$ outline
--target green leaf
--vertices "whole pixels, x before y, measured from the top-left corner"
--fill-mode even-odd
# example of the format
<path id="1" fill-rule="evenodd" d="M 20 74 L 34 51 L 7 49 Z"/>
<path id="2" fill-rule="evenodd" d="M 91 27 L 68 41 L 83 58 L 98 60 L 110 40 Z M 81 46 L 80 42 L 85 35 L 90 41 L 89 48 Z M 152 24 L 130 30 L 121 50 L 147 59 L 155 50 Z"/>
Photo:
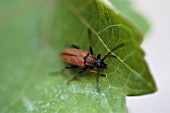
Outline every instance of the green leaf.
<path id="1" fill-rule="evenodd" d="M 136 12 L 129 0 L 110 0 L 110 2 L 114 5 L 112 6 L 116 9 L 113 10 L 118 10 L 116 11 L 121 13 L 119 14 L 123 17 L 124 17 L 130 21 L 128 22 L 130 22 L 135 25 L 140 32 L 146 34 L 149 30 L 149 25 L 147 21 L 146 22 L 145 18 L 138 14 L 137 11 Z"/>
<path id="2" fill-rule="evenodd" d="M 70 0 L 48 1 L 18 0 L 13 1 L 15 2 L 1 1 L 0 8 L 0 52 L 1 50 L 0 59 L 1 64 L 0 71 L 1 76 L 0 83 L 0 112 L 49 112 L 66 113 L 70 112 L 79 113 L 96 113 L 94 112 L 103 113 L 107 112 L 120 113 L 126 113 L 127 111 L 125 101 L 125 95 L 140 95 L 154 92 L 156 89 L 155 85 L 144 59 L 144 53 L 139 47 L 143 39 L 141 33 L 130 23 L 101 1 L 97 0 Z M 105 54 L 118 44 L 124 42 L 125 46 L 111 54 L 116 54 L 117 59 L 109 58 L 106 59 L 107 69 L 100 71 L 108 76 L 106 77 L 100 77 L 100 84 L 101 92 L 99 95 L 96 91 L 95 80 L 96 76 L 92 73 L 86 72 L 78 77 L 70 85 L 66 85 L 67 80 L 73 76 L 78 70 L 72 71 L 69 70 L 56 76 L 50 76 L 50 72 L 58 71 L 66 65 L 60 58 L 60 54 L 64 48 L 69 47 L 72 43 L 83 49 L 88 50 L 87 27 L 92 31 L 92 46 L 94 50 L 94 54 L 104 53 Z"/>

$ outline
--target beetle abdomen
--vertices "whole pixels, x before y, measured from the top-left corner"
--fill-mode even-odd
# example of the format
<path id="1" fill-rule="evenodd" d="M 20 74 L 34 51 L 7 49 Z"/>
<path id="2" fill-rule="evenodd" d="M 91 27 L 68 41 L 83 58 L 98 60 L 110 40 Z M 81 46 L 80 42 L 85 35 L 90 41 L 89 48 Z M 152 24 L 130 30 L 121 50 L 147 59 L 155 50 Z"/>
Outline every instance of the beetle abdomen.
<path id="1" fill-rule="evenodd" d="M 71 64 L 83 67 L 85 64 L 85 60 L 83 59 L 89 55 L 89 52 L 85 50 L 83 50 L 72 48 L 67 48 L 69 49 L 65 49 L 62 53 L 61 56 L 64 61 Z"/>

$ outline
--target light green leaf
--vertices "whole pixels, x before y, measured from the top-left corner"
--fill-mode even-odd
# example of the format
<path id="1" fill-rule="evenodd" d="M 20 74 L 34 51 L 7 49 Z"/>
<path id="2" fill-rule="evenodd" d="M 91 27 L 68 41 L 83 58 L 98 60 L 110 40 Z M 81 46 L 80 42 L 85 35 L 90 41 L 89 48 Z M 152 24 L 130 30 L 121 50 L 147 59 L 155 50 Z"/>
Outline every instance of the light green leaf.
<path id="1" fill-rule="evenodd" d="M 145 61 L 143 52 L 139 47 L 143 39 L 141 33 L 132 25 L 128 21 L 124 19 L 101 1 L 97 0 L 70 0 L 48 1 L 19 0 L 15 0 L 15 2 L 1 1 L 0 8 L 0 59 L 1 64 L 0 71 L 1 76 L 0 83 L 0 112 L 43 112 L 66 113 L 70 112 L 79 113 L 106 113 L 110 112 L 117 113 L 126 113 L 127 111 L 125 101 L 125 95 L 140 95 L 154 92 L 156 89 L 155 85 Z M 100 77 L 100 84 L 101 92 L 99 95 L 96 91 L 95 80 L 96 76 L 92 73 L 86 72 L 78 77 L 75 81 L 68 85 L 66 85 L 67 80 L 75 74 L 78 70 L 72 71 L 69 70 L 56 76 L 50 76 L 50 72 L 58 71 L 66 65 L 60 58 L 60 54 L 64 48 L 70 47 L 72 43 L 83 49 L 88 50 L 87 27 L 92 31 L 92 46 L 94 50 L 94 54 L 104 53 L 105 54 L 118 44 L 124 42 L 125 46 L 113 53 L 118 57 L 114 59 L 110 58 L 106 59 L 107 69 L 100 71 L 108 76 L 106 77 Z"/>

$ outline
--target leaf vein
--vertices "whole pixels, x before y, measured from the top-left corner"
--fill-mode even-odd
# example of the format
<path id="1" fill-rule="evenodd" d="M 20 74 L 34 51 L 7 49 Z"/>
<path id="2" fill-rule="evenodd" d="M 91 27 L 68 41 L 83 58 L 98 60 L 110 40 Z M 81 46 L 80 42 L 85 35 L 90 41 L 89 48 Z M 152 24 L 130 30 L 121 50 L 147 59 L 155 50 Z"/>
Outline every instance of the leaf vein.
<path id="1" fill-rule="evenodd" d="M 99 40 L 108 51 L 110 51 L 110 50 L 104 42 L 100 36 L 98 32 L 97 34 L 97 30 L 96 32 L 94 28 L 93 30 L 93 27 L 81 16 L 79 12 L 75 7 L 65 3 L 66 2 L 63 2 L 70 11 L 71 13 L 75 14 L 80 21 L 87 27 L 97 36 Z M 115 55 L 119 61 L 123 63 L 127 69 L 128 69 L 133 73 L 138 76 L 141 80 L 142 81 L 145 83 L 146 83 L 146 85 L 152 89 L 152 84 L 148 82 L 147 81 L 147 80 L 143 78 L 140 74 L 133 69 L 127 64 L 119 57 Z M 112 53 L 114 56 L 113 52 Z"/>

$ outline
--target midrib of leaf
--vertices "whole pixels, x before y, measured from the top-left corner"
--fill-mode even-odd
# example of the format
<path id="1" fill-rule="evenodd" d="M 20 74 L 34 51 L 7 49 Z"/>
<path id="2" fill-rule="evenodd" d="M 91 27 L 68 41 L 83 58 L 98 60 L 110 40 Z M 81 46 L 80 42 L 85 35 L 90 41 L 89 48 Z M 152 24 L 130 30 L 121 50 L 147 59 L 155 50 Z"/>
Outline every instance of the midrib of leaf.
<path id="1" fill-rule="evenodd" d="M 100 33 L 110 27 L 118 26 L 122 26 L 126 27 L 125 26 L 121 24 L 117 24 L 108 26 L 99 32 L 99 33 L 93 29 L 93 28 L 79 13 L 79 12 L 75 7 L 68 3 L 64 0 L 62 0 L 62 2 L 66 7 L 69 11 L 75 15 L 76 15 L 77 18 L 88 28 L 96 35 L 105 48 L 109 51 L 111 50 L 107 47 L 107 46 L 102 39 L 99 34 Z M 148 80 L 145 79 L 141 77 L 143 76 L 140 76 L 141 74 L 137 72 L 133 69 L 118 56 L 112 53 L 112 54 L 116 56 L 118 60 L 124 64 L 125 66 L 126 67 L 133 73 L 138 76 L 141 80 L 142 81 L 145 83 L 146 83 L 147 86 L 151 88 L 149 89 L 152 89 L 152 84 L 146 81 Z M 101 2 L 103 1 L 99 1 L 97 2 Z M 128 81 L 127 82 L 128 84 Z"/>

